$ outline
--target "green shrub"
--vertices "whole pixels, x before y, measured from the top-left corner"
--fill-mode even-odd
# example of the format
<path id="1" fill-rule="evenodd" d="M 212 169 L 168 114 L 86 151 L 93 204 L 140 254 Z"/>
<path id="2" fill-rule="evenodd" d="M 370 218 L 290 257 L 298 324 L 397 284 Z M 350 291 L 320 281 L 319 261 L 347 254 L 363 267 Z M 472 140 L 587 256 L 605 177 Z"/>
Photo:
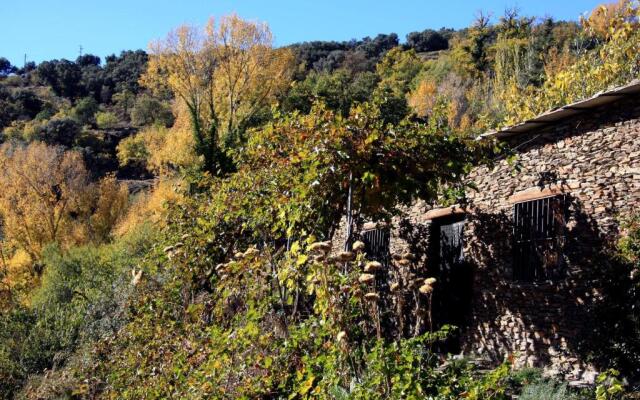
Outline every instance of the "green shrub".
<path id="1" fill-rule="evenodd" d="M 26 371 L 33 372 L 40 371 L 62 363 L 73 349 L 78 339 L 83 320 L 83 315 L 77 313 L 74 308 L 54 304 L 33 310 L 35 321 L 30 327 L 28 335 L 24 338 L 20 360 L 22 366 Z"/>
<path id="2" fill-rule="evenodd" d="M 77 339 L 82 320 L 82 315 L 76 315 L 73 310 L 67 308 L 53 306 L 48 308 L 30 309 L 18 307 L 7 313 L 0 313 L 0 398 L 10 398 L 20 387 L 29 374 L 42 371 L 55 365 L 60 365 L 69 354 Z"/>
<path id="3" fill-rule="evenodd" d="M 153 245 L 157 235 L 155 230 L 148 225 L 142 225 L 135 231 L 112 244 L 74 248 L 63 254 L 57 246 L 50 246 L 44 251 L 42 259 L 45 269 L 41 285 L 33 294 L 30 308 L 17 308 L 6 314 L 0 313 L 0 398 L 10 398 L 13 392 L 19 388 L 29 374 L 37 374 L 49 368 L 62 366 L 81 344 L 91 342 L 116 332 L 126 321 L 124 308 L 133 291 L 131 270 L 137 267 L 141 260 Z"/>
<path id="4" fill-rule="evenodd" d="M 51 145 L 59 145 L 67 147 L 72 147 L 81 133 L 81 128 L 76 121 L 70 118 L 65 118 L 59 119 L 55 118 L 47 122 L 39 133 L 39 139 Z"/>
<path id="5" fill-rule="evenodd" d="M 522 392 L 518 398 L 520 400 L 578 400 L 581 398 L 576 394 L 571 392 L 566 384 L 559 383 L 552 380 L 547 380 L 523 386 Z"/>
<path id="6" fill-rule="evenodd" d="M 537 383 L 542 381 L 542 370 L 538 368 L 525 367 L 514 371 L 511 374 L 511 379 L 514 384 L 518 386 L 523 386 Z"/>
<path id="7" fill-rule="evenodd" d="M 20 361 L 24 346 L 25 340 L 34 324 L 35 320 L 34 315 L 27 310 L 18 306 L 9 312 L 4 312 L 0 313 L 0 398 L 11 398 L 11 394 L 18 388 L 28 372 L 24 366 Z"/>
<path id="8" fill-rule="evenodd" d="M 508 378 L 510 366 L 509 364 L 505 363 L 485 375 L 480 379 L 473 381 L 469 384 L 469 389 L 465 392 L 468 399 L 473 400 L 495 399 L 495 400 L 508 398 L 506 394 L 508 386 Z"/>
<path id="9" fill-rule="evenodd" d="M 139 261 L 153 244 L 154 230 L 148 225 L 143 225 L 129 235 L 112 244 L 103 246 L 85 246 L 72 249 L 63 255 L 57 247 L 46 248 L 43 257 L 45 271 L 40 288 L 33 294 L 32 301 L 34 307 L 48 308 L 55 307 L 64 307 L 83 317 L 82 336 L 87 339 L 95 339 L 106 333 L 112 333 L 124 322 L 119 319 L 119 309 L 131 294 L 132 288 L 130 284 L 132 269 L 136 268 Z"/>
<path id="10" fill-rule="evenodd" d="M 625 393 L 623 383 L 620 379 L 620 375 L 619 371 L 613 369 L 609 369 L 598 376 L 596 380 L 596 387 L 595 394 L 596 400 L 612 400 L 621 399 Z"/>
<path id="11" fill-rule="evenodd" d="M 98 112 L 95 117 L 98 128 L 103 129 L 107 129 L 115 127 L 119 121 L 116 115 L 110 112 Z"/>
<path id="12" fill-rule="evenodd" d="M 142 95 L 136 99 L 135 103 L 130 112 L 131 122 L 135 125 L 142 126 L 158 124 L 167 127 L 172 126 L 174 119 L 171 109 L 167 104 L 147 95 Z"/>
<path id="13" fill-rule="evenodd" d="M 334 264 L 312 263 L 297 241 L 291 247 L 291 253 L 268 259 L 255 255 L 257 250 L 236 255 L 234 261 L 217 268 L 225 268 L 225 277 L 213 279 L 211 292 L 194 292 L 189 280 L 174 278 L 182 268 L 193 268 L 193 259 L 208 243 L 194 231 L 166 248 L 167 254 L 148 261 L 152 265 L 171 265 L 155 275 L 165 283 L 163 287 L 139 292 L 143 296 L 132 298 L 129 309 L 133 318 L 114 337 L 98 342 L 94 352 L 98 366 L 89 373 L 80 371 L 80 379 L 92 382 L 86 389 L 87 393 L 99 392 L 108 399 L 166 398 L 169 393 L 183 398 L 279 398 L 420 399 L 424 398 L 455 399 L 465 396 L 471 399 L 506 399 L 509 365 L 504 365 L 479 379 L 472 364 L 455 361 L 442 370 L 440 356 L 432 349 L 448 335 L 449 328 L 413 337 L 377 336 L 372 311 L 356 297 L 340 297 L 338 288 L 357 281 L 358 271 L 340 272 Z M 279 265 L 281 284 L 299 291 L 298 300 L 293 296 L 284 295 L 301 310 L 297 316 L 286 315 L 276 292 L 271 292 L 269 262 Z M 290 262 L 297 266 L 295 270 L 288 268 Z"/>
<path id="14" fill-rule="evenodd" d="M 45 121 L 50 119 L 55 115 L 56 111 L 55 106 L 50 103 L 45 103 L 41 111 L 36 115 L 34 119 L 38 121 Z"/>
<path id="15" fill-rule="evenodd" d="M 78 101 L 71 111 L 71 114 L 76 121 L 82 125 L 86 125 L 91 124 L 94 122 L 96 112 L 98 111 L 98 104 L 93 97 L 87 97 Z"/>
<path id="16" fill-rule="evenodd" d="M 627 219 L 622 225 L 623 228 L 626 234 L 622 237 L 619 243 L 620 256 L 631 265 L 631 279 L 640 284 L 640 213 Z"/>

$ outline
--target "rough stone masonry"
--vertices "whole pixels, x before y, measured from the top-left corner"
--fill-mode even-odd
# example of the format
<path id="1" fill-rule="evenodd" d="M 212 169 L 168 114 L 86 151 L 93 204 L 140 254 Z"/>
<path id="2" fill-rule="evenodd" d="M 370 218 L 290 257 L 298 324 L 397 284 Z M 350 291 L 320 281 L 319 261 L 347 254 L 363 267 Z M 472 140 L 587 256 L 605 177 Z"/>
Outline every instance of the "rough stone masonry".
<path id="1" fill-rule="evenodd" d="M 619 237 L 619 222 L 640 208 L 640 98 L 636 95 L 552 124 L 544 129 L 514 135 L 504 139 L 518 155 L 516 165 L 500 159 L 491 167 L 479 166 L 467 178 L 479 188 L 468 192 L 468 203 L 463 207 L 442 209 L 419 202 L 407 211 L 406 219 L 394 221 L 391 239 L 391 253 L 409 249 L 420 254 L 426 268 L 431 268 L 427 254 L 429 225 L 458 212 L 464 219 L 464 258 L 472 270 L 470 283 L 452 281 L 444 290 L 468 294 L 469 306 L 462 319 L 457 321 L 461 328 L 460 349 L 466 353 L 473 353 L 497 363 L 510 356 L 517 365 L 543 367 L 549 374 L 560 374 L 570 380 L 592 382 L 599 367 L 586 361 L 585 352 L 589 345 L 598 342 L 594 309 L 603 299 L 598 272 L 603 265 L 602 250 L 614 246 Z M 513 223 L 514 203 L 552 196 L 564 196 L 567 208 L 562 247 L 562 268 L 552 279 L 530 282 L 521 282 L 513 278 Z M 445 321 L 447 309 L 439 310 Z"/>
<path id="2" fill-rule="evenodd" d="M 635 96 L 566 120 L 543 131 L 524 133 L 506 139 L 518 155 L 517 166 L 511 165 L 503 159 L 490 168 L 485 166 L 475 169 L 468 177 L 479 189 L 468 193 L 470 203 L 467 209 L 465 231 L 465 257 L 474 267 L 470 314 L 463 332 L 462 342 L 465 350 L 500 360 L 507 354 L 514 355 L 517 363 L 547 368 L 548 372 L 564 374 L 569 379 L 591 381 L 595 378 L 594 367 L 584 362 L 581 348 L 597 323 L 589 312 L 598 301 L 606 301 L 599 296 L 598 277 L 593 276 L 596 267 L 601 267 L 600 250 L 612 247 L 618 239 L 619 223 L 640 207 L 640 100 Z M 513 280 L 512 230 L 513 208 L 516 202 L 554 195 L 565 196 L 568 208 L 562 253 L 564 269 L 556 278 L 540 282 L 524 283 Z"/>

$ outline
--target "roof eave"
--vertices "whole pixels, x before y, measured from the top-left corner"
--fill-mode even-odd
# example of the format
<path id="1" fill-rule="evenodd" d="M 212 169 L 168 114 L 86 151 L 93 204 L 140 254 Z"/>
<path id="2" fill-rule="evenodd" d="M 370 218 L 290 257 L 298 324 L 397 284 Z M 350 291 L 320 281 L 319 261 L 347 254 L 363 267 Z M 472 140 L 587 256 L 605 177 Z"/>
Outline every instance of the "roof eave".
<path id="1" fill-rule="evenodd" d="M 611 104 L 624 97 L 640 93 L 640 79 L 636 79 L 627 84 L 597 93 L 591 97 L 546 112 L 524 122 L 497 130 L 486 132 L 478 136 L 476 140 L 481 140 L 487 138 L 495 138 L 500 139 L 513 136 L 519 134 L 527 133 L 533 130 L 555 124 L 565 119 L 605 105 Z"/>

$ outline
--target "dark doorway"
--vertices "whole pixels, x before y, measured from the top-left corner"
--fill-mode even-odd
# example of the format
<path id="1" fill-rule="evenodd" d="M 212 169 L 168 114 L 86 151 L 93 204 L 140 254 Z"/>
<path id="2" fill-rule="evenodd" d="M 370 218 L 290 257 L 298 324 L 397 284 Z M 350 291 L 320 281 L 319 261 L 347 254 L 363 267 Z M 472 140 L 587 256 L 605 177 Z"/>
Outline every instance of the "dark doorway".
<path id="1" fill-rule="evenodd" d="M 429 273 L 436 277 L 437 282 L 433 297 L 433 318 L 435 326 L 451 325 L 462 328 L 466 321 L 470 310 L 473 277 L 471 265 L 464 258 L 464 228 L 466 219 L 464 214 L 455 214 L 432 220 L 429 241 L 429 260 L 428 265 Z M 446 350 L 452 352 L 460 352 L 459 336 L 455 335 L 448 341 Z"/>

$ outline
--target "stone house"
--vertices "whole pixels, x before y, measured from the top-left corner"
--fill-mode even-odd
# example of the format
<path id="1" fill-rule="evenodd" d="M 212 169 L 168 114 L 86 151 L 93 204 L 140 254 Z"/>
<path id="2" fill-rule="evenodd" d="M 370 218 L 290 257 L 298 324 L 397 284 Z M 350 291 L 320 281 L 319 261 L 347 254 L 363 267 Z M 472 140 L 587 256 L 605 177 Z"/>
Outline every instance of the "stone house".
<path id="1" fill-rule="evenodd" d="M 419 203 L 408 210 L 406 219 L 394 221 L 392 229 L 368 224 L 359 232 L 373 251 L 380 251 L 387 241 L 391 253 L 406 250 L 422 255 L 428 268 L 438 267 L 440 306 L 434 309 L 435 318 L 442 323 L 450 323 L 461 327 L 457 350 L 499 362 L 509 355 L 519 364 L 546 368 L 548 372 L 562 374 L 570 380 L 592 382 L 598 368 L 583 355 L 590 342 L 596 345 L 606 331 L 597 328 L 597 303 L 602 300 L 600 270 L 607 263 L 602 252 L 618 241 L 620 221 L 638 210 L 640 203 L 640 81 L 635 81 L 627 85 L 603 92 L 591 98 L 551 111 L 512 127 L 481 135 L 481 140 L 490 137 L 506 142 L 518 157 L 515 165 L 505 159 L 496 161 L 493 166 L 479 166 L 466 177 L 479 189 L 469 191 L 467 204 L 445 208 Z"/>

